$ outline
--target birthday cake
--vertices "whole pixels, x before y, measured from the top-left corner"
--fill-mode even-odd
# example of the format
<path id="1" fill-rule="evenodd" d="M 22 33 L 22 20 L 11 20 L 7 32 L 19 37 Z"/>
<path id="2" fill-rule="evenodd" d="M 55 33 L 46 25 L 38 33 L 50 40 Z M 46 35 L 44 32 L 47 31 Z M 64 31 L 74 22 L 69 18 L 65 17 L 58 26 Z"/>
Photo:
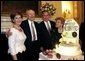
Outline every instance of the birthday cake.
<path id="1" fill-rule="evenodd" d="M 62 38 L 59 40 L 60 44 L 56 44 L 56 49 L 54 49 L 56 53 L 60 53 L 61 55 L 72 56 L 76 56 L 82 54 L 81 47 L 79 43 L 79 26 L 75 20 L 73 19 L 67 19 L 64 24 L 62 35 Z"/>

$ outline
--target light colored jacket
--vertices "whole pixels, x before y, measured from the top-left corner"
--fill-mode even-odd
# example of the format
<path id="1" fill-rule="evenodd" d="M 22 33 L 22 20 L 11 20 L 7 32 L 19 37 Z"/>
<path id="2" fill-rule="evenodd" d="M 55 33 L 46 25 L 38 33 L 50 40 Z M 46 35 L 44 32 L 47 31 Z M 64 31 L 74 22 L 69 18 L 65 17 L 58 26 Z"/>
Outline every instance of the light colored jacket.
<path id="1" fill-rule="evenodd" d="M 8 53 L 10 53 L 12 55 L 18 54 L 20 52 L 21 53 L 26 50 L 26 48 L 24 44 L 24 43 L 26 39 L 26 34 L 25 36 L 24 32 L 20 32 L 20 31 L 14 28 L 10 28 L 10 32 L 12 32 L 12 36 L 11 34 L 8 38 L 8 47 L 9 45 Z"/>

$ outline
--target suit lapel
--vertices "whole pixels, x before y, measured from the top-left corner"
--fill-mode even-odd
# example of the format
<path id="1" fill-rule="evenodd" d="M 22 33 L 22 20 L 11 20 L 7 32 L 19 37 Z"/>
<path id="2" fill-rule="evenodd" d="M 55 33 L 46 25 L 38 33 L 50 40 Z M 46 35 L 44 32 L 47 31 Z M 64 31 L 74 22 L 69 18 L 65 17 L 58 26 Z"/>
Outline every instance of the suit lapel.
<path id="1" fill-rule="evenodd" d="M 45 31 L 45 28 L 47 32 L 48 31 L 44 22 L 44 20 L 42 24 L 44 28 Z"/>
<path id="2" fill-rule="evenodd" d="M 32 39 L 31 34 L 30 26 L 29 25 L 28 20 L 25 22 L 27 23 L 26 28 L 29 35 L 27 36 L 31 38 L 29 39 Z"/>

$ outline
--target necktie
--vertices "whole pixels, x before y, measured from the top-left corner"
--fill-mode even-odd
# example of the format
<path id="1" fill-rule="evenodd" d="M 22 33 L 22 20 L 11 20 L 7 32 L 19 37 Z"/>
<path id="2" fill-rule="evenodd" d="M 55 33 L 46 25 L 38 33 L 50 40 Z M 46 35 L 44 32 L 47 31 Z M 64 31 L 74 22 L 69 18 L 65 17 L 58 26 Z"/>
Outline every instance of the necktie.
<path id="1" fill-rule="evenodd" d="M 33 41 L 34 41 L 36 37 L 35 38 L 35 33 L 32 21 L 31 23 L 32 31 L 33 37 Z"/>
<path id="2" fill-rule="evenodd" d="M 47 24 L 48 31 L 50 34 L 50 29 L 51 31 L 48 21 Z"/>

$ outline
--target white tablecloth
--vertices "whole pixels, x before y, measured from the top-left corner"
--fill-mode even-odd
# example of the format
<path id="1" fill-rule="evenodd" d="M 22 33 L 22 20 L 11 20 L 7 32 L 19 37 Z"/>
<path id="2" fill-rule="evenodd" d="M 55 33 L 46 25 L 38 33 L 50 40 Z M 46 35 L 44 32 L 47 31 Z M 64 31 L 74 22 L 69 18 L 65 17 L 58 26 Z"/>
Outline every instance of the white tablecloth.
<path id="1" fill-rule="evenodd" d="M 57 55 L 53 55 L 53 58 L 50 58 L 45 55 L 41 52 L 39 55 L 39 60 L 66 60 L 71 59 L 72 61 L 73 57 L 76 61 L 76 59 L 79 60 L 84 60 L 84 56 L 83 55 L 75 56 L 65 56 L 61 55 L 61 59 L 59 59 L 55 56 Z"/>

